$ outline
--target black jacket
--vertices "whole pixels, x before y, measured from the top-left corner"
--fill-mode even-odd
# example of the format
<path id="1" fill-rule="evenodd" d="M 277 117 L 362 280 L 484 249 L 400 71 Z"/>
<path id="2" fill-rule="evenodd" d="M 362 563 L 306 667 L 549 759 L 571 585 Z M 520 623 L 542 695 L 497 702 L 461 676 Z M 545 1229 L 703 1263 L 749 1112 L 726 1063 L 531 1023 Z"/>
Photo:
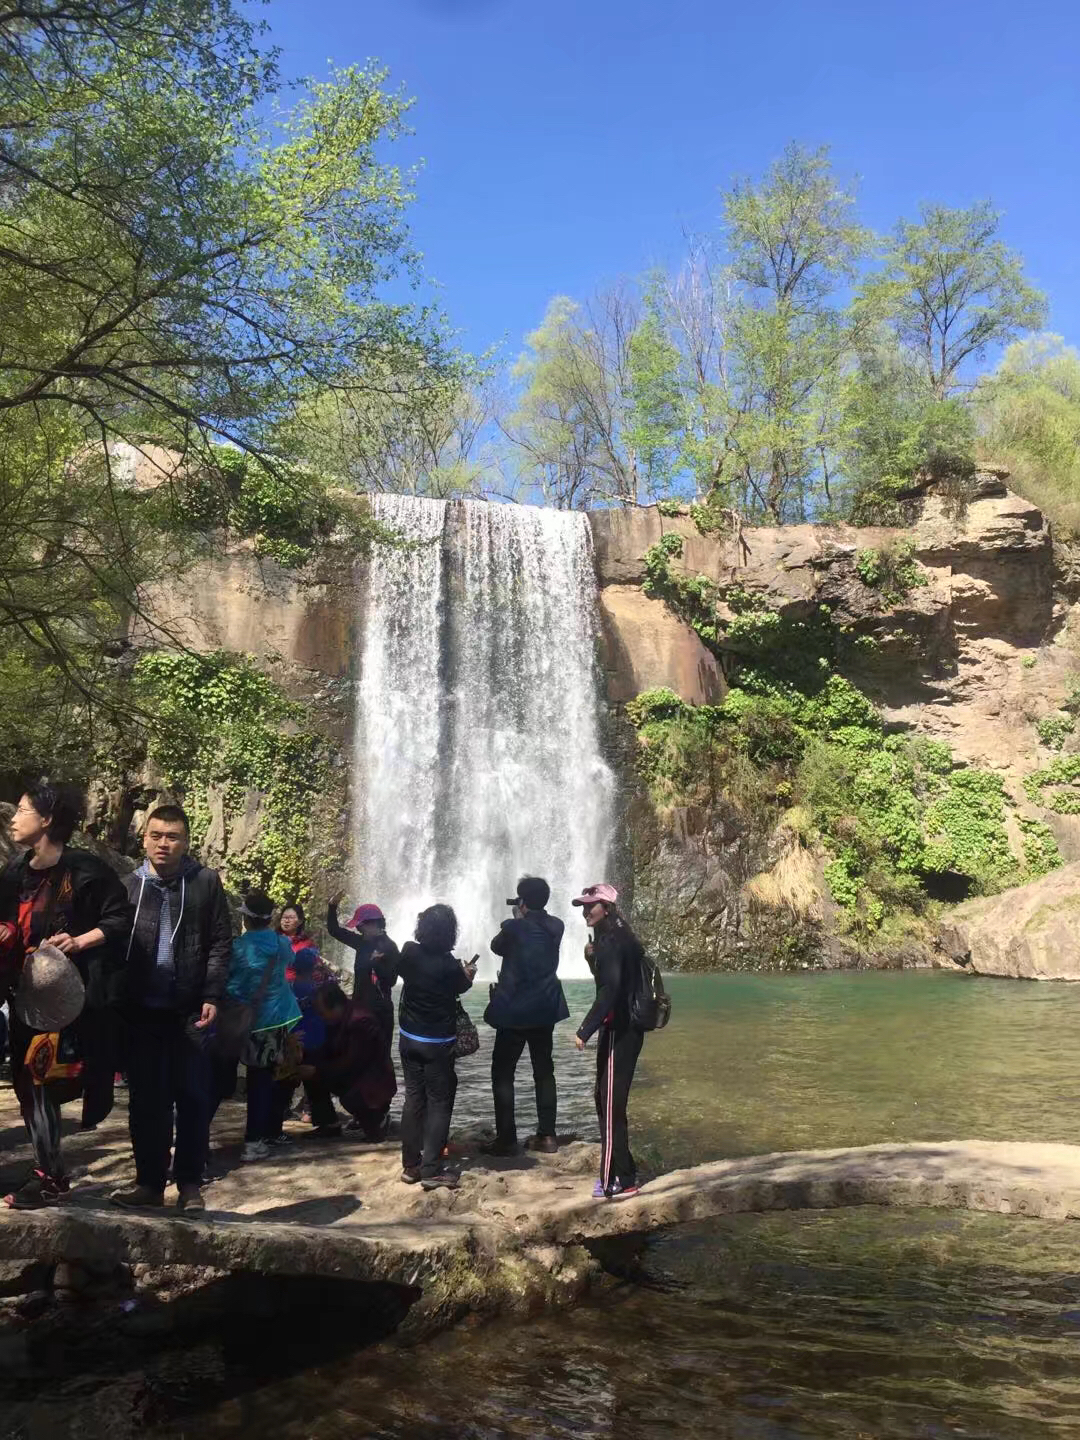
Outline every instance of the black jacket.
<path id="1" fill-rule="evenodd" d="M 596 998 L 577 1032 L 580 1038 L 587 1041 L 603 1024 L 618 1032 L 630 1026 L 629 1005 L 636 988 L 643 948 L 630 928 L 620 917 L 606 916 L 594 929 L 593 950 L 590 962 L 597 988 Z"/>
<path id="2" fill-rule="evenodd" d="M 415 1037 L 439 1041 L 456 1037 L 456 998 L 471 987 L 472 982 L 459 961 L 451 952 L 430 951 L 410 940 L 400 950 L 399 971 L 403 984 L 398 1014 L 399 1030 Z"/>
<path id="3" fill-rule="evenodd" d="M 344 928 L 338 921 L 337 906 L 330 904 L 327 911 L 326 928 L 331 937 L 355 952 L 353 998 L 375 1011 L 390 1006 L 392 1016 L 392 989 L 398 978 L 399 951 L 396 943 L 385 934 L 369 939 L 359 932 Z"/>
<path id="4" fill-rule="evenodd" d="M 91 852 L 65 847 L 55 867 L 34 874 L 49 876 L 47 904 L 35 915 L 30 939 L 35 945 L 57 933 L 79 935 L 99 927 L 105 935 L 104 944 L 71 956 L 86 985 L 86 1009 L 106 1007 L 117 999 L 123 970 L 124 945 L 130 928 L 132 911 L 119 875 L 106 863 Z M 0 920 L 13 921 L 17 918 L 22 877 L 29 871 L 30 850 L 9 863 L 0 874 Z"/>
<path id="5" fill-rule="evenodd" d="M 495 1028 L 528 1029 L 552 1026 L 569 1017 L 569 1010 L 557 974 L 560 946 L 564 929 L 563 922 L 545 911 L 527 911 L 523 917 L 505 920 L 489 946 L 502 960 L 498 981 L 492 988 L 491 999 L 484 1016 L 487 1023 Z"/>
<path id="6" fill-rule="evenodd" d="M 225 989 L 232 949 L 233 925 L 226 895 L 218 873 L 188 856 L 170 884 L 170 912 L 177 915 L 173 952 L 175 975 L 172 1009 L 186 1016 L 198 1012 L 204 1003 L 218 1004 Z M 134 924 L 129 926 L 126 943 L 125 999 L 134 1006 L 144 1003 L 156 958 L 158 930 L 161 908 L 156 892 L 138 871 L 124 879 L 134 912 Z"/>

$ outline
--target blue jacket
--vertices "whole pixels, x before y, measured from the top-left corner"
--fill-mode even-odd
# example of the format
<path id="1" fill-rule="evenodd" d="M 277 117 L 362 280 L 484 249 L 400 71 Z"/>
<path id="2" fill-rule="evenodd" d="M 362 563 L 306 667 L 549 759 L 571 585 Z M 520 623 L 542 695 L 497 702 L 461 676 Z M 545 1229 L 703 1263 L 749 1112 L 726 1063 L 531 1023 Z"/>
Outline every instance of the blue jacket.
<path id="1" fill-rule="evenodd" d="M 299 1005 L 286 978 L 286 967 L 293 960 L 293 951 L 288 939 L 269 928 L 247 931 L 233 942 L 226 994 L 228 998 L 242 1002 L 252 1002 L 258 990 L 268 961 L 275 955 L 277 959 L 251 1027 L 255 1031 L 295 1024 L 301 1013 Z"/>
<path id="2" fill-rule="evenodd" d="M 560 946 L 564 928 L 562 921 L 544 911 L 528 911 L 523 918 L 513 918 L 503 922 L 490 947 L 502 960 L 498 982 L 493 987 L 484 1019 L 493 1028 L 525 1029 L 552 1026 L 569 1017 L 568 1006 L 557 973 Z"/>

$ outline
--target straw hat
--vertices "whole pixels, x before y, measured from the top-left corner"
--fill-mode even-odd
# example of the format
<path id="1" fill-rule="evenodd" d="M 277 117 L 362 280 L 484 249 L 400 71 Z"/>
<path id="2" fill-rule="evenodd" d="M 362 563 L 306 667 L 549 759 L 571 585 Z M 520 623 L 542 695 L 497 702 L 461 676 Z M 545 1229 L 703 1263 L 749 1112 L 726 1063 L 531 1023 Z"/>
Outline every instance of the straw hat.
<path id="1" fill-rule="evenodd" d="M 59 1031 L 72 1023 L 82 1011 L 85 997 L 84 983 L 76 966 L 65 954 L 53 945 L 44 942 L 26 956 L 12 1003 L 14 1012 L 24 1024 L 38 1031 Z"/>

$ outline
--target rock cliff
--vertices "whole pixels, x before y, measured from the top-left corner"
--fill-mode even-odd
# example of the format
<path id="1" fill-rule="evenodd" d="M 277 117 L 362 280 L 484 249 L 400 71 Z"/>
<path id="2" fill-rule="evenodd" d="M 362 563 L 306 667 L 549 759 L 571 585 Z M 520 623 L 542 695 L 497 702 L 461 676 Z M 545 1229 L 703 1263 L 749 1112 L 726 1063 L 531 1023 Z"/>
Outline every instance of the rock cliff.
<path id="1" fill-rule="evenodd" d="M 630 696 L 655 687 L 669 689 L 695 705 L 721 700 L 730 666 L 739 663 L 738 644 L 725 639 L 733 615 L 724 594 L 750 595 L 782 616 L 801 620 L 824 613 L 850 640 L 844 671 L 879 707 L 887 731 L 946 742 L 957 764 L 1000 774 L 1007 803 L 1005 822 L 1013 857 L 1024 857 L 1036 828 L 1066 861 L 1080 860 L 1080 819 L 1068 769 L 1076 743 L 1072 718 L 1061 709 L 1078 663 L 1071 591 L 1048 524 L 1038 508 L 1008 490 L 1002 472 L 987 471 L 964 506 L 931 492 L 916 503 L 906 529 L 805 526 L 744 529 L 738 535 L 701 535 L 689 514 L 664 515 L 656 508 L 591 515 L 600 593 L 607 697 L 621 734 L 623 774 L 629 776 L 635 741 L 617 723 Z M 756 833 L 723 797 L 709 807 L 678 805 L 659 810 L 629 778 L 624 794 L 630 837 L 621 862 L 645 925 L 673 954 L 699 953 L 708 963 L 750 965 L 792 918 L 783 908 L 760 900 L 802 886 L 806 911 L 825 939 L 813 963 L 857 963 L 870 959 L 865 947 L 836 937 L 835 911 L 820 855 L 799 846 L 788 832 Z M 683 541 L 669 561 L 671 573 L 688 581 L 703 577 L 717 588 L 718 640 L 708 648 L 669 603 L 644 594 L 647 554 L 673 532 Z M 880 948 L 875 963 L 935 963 L 927 930 L 919 940 Z M 884 557 L 899 555 L 911 566 L 916 583 L 891 585 L 877 573 Z M 1015 881 L 1028 877 L 1017 858 Z"/>
<path id="2" fill-rule="evenodd" d="M 1077 594 L 1042 513 L 1008 490 L 1001 472 L 988 471 L 964 506 L 931 492 L 913 505 L 909 526 L 895 529 L 803 525 L 702 535 L 689 513 L 666 515 L 655 507 L 590 514 L 599 594 L 602 669 L 610 718 L 611 749 L 623 781 L 616 877 L 635 894 L 635 912 L 676 937 L 679 954 L 698 954 L 705 964 L 749 964 L 791 925 L 781 897 L 799 889 L 826 943 L 814 961 L 858 962 L 866 953 L 849 941 L 832 939 L 838 912 L 824 877 L 824 856 L 799 843 L 790 827 L 755 832 L 727 797 L 657 808 L 636 775 L 637 737 L 625 718 L 627 704 L 647 690 L 667 689 L 695 706 L 722 703 L 741 654 L 727 635 L 736 592 L 785 618 L 802 619 L 824 614 L 849 640 L 845 672 L 879 707 L 887 731 L 948 742 L 956 763 L 1000 774 L 1008 800 L 1007 828 L 1013 856 L 1024 856 L 1028 825 L 1042 826 L 1065 861 L 1080 861 L 1080 795 L 1067 772 L 1077 746 L 1071 716 L 1060 709 L 1077 670 L 1072 604 Z M 185 587 L 151 596 L 153 609 L 188 646 L 252 653 L 293 695 L 303 697 L 339 752 L 328 816 L 344 818 L 349 726 L 363 573 L 293 575 L 242 546 L 200 567 Z M 717 640 L 706 645 L 673 605 L 646 592 L 646 556 L 672 534 L 681 540 L 681 553 L 669 556 L 672 574 L 716 586 Z M 260 796 L 252 792 L 227 816 L 220 796 L 210 795 L 209 860 L 235 853 L 258 820 Z M 891 963 L 932 962 L 923 942 L 891 949 Z M 917 583 L 898 583 L 887 569 L 899 554 L 917 570 Z M 152 777 L 146 777 L 144 803 L 154 799 Z"/>

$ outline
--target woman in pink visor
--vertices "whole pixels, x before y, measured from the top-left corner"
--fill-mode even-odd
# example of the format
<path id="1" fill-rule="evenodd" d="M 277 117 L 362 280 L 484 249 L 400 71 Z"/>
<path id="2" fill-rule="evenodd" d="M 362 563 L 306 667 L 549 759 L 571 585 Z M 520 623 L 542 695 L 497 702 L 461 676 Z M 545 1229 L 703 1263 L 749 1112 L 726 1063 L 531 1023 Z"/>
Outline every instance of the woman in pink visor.
<path id="1" fill-rule="evenodd" d="M 644 949 L 617 908 L 618 891 L 608 883 L 587 886 L 571 903 L 579 907 L 594 936 L 586 952 L 596 983 L 596 999 L 577 1031 L 576 1046 L 583 1051 L 592 1036 L 598 1034 L 596 1101 L 602 1143 L 601 1172 L 593 1192 L 595 1198 L 625 1198 L 638 1193 L 636 1165 L 629 1147 L 627 1106 L 629 1093 L 644 1034 L 631 1023 L 630 1005 Z"/>

